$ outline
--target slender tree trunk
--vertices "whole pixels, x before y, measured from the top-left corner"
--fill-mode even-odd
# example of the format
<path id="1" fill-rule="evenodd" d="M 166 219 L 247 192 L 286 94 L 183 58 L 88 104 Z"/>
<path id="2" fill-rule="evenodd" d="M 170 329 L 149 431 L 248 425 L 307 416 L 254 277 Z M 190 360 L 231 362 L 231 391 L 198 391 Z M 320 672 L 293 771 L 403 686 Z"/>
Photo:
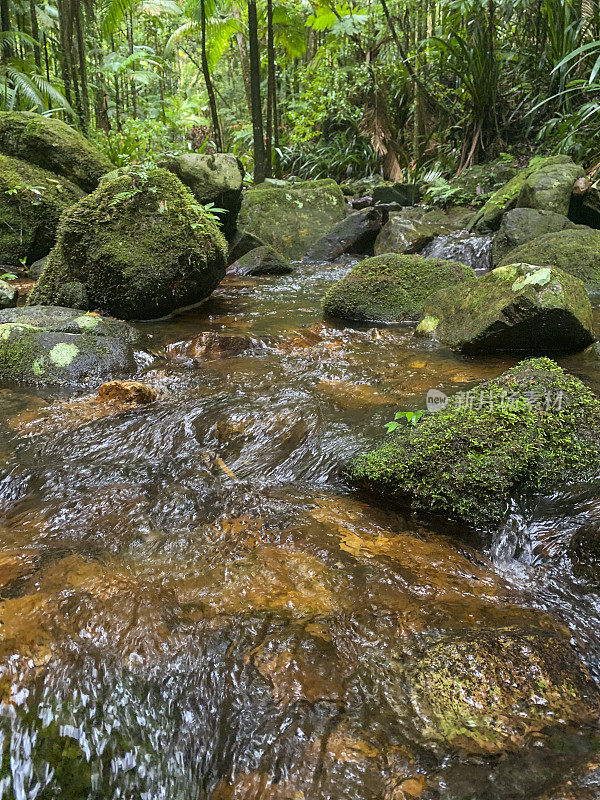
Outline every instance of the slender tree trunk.
<path id="1" fill-rule="evenodd" d="M 83 128 L 86 133 L 89 125 L 90 112 L 89 105 L 89 94 L 87 73 L 86 52 L 86 47 L 82 17 L 82 5 L 80 2 L 75 9 L 75 21 L 78 59 L 79 73 L 81 88 L 81 103 L 83 115 Z"/>
<path id="2" fill-rule="evenodd" d="M 273 163 L 273 150 L 272 152 L 274 122 L 276 127 L 275 109 L 276 105 L 275 92 L 275 62 L 273 28 L 273 15 L 272 0 L 267 0 L 267 108 L 266 131 L 266 177 L 272 177 Z"/>
<path id="3" fill-rule="evenodd" d="M 41 73 L 41 53 L 39 43 L 39 30 L 35 0 L 30 0 L 30 10 L 31 34 L 36 43 L 34 46 L 34 58 L 37 70 Z"/>
<path id="4" fill-rule="evenodd" d="M 239 55 L 242 78 L 246 98 L 248 114 L 251 119 L 252 111 L 251 82 L 250 77 L 250 66 L 245 38 L 243 32 L 239 31 L 236 35 L 236 39 Z M 235 19 L 242 21 L 240 10 L 235 2 L 232 6 L 232 13 Z"/>
<path id="5" fill-rule="evenodd" d="M 162 68 L 158 76 L 159 88 L 159 92 L 161 103 L 161 114 L 163 123 L 166 123 L 165 97 L 164 90 L 164 80 Z M 155 19 L 154 28 L 154 34 L 155 53 L 158 58 L 159 43 L 158 40 L 158 23 Z"/>
<path id="6" fill-rule="evenodd" d="M 46 34 L 44 34 L 43 39 L 43 46 L 45 67 L 46 75 L 46 79 L 50 82 L 50 69 L 48 48 L 48 44 Z"/>
<path id="7" fill-rule="evenodd" d="M 9 0 L 0 0 L 0 25 L 3 32 L 10 32 L 10 7 Z M 3 60 L 7 60 L 12 54 L 12 48 L 8 42 L 4 42 L 2 53 Z"/>
<path id="8" fill-rule="evenodd" d="M 201 26 L 201 62 L 203 75 L 207 91 L 216 147 L 218 152 L 223 151 L 221 132 L 213 84 L 211 79 L 207 56 L 206 45 L 206 25 L 205 0 L 200 0 Z"/>
<path id="9" fill-rule="evenodd" d="M 65 0 L 57 0 L 57 6 L 59 22 L 59 41 L 60 61 L 62 78 L 64 86 L 65 97 L 69 105 L 72 105 L 71 81 L 70 60 L 69 56 L 70 50 L 70 44 L 67 32 L 67 24 L 65 6 Z"/>
<path id="10" fill-rule="evenodd" d="M 254 184 L 259 184 L 265 181 L 265 151 L 263 134 L 262 110 L 260 84 L 260 61 L 258 41 L 258 28 L 256 0 L 247 0 L 248 10 L 248 24 L 249 46 L 251 89 L 253 135 L 254 153 Z"/>
<path id="11" fill-rule="evenodd" d="M 127 35 L 129 55 L 133 55 L 134 51 L 133 20 L 132 12 L 129 12 L 127 16 Z M 134 79 L 131 79 L 130 84 L 131 91 L 132 113 L 134 119 L 137 119 L 137 90 Z"/>

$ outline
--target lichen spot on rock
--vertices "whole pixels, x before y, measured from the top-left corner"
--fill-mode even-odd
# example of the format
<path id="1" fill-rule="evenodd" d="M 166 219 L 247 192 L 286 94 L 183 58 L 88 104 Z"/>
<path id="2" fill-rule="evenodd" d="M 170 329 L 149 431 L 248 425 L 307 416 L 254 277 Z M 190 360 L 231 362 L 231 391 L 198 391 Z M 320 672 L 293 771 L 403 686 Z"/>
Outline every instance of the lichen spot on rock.
<path id="1" fill-rule="evenodd" d="M 428 315 L 420 322 L 416 330 L 417 334 L 427 335 L 435 331 L 439 323 L 439 319 Z"/>
<path id="2" fill-rule="evenodd" d="M 32 371 L 36 376 L 40 376 L 44 374 L 44 363 L 43 358 L 38 358 L 33 361 L 32 366 Z"/>
<path id="3" fill-rule="evenodd" d="M 98 325 L 99 317 L 89 314 L 85 314 L 81 316 L 76 318 L 75 322 L 82 331 L 87 331 L 94 330 Z"/>
<path id="4" fill-rule="evenodd" d="M 50 358 L 57 367 L 68 367 L 79 353 L 79 349 L 75 344 L 59 343 L 52 348 L 49 353 Z"/>

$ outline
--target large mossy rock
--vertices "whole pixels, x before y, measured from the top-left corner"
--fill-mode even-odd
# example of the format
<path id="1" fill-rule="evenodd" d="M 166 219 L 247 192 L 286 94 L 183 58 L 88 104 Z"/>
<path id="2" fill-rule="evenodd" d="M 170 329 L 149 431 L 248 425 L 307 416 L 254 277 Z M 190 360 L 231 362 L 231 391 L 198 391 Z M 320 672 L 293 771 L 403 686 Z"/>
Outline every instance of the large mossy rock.
<path id="1" fill-rule="evenodd" d="M 569 726 L 596 725 L 600 709 L 600 697 L 596 686 L 566 638 L 545 630 L 513 628 L 487 628 L 454 633 L 429 643 L 419 658 L 414 660 L 408 670 L 407 680 L 416 720 L 426 741 L 455 748 L 469 754 L 492 755 L 518 750 L 530 739 L 534 740 L 542 732 L 556 732 Z"/>
<path id="2" fill-rule="evenodd" d="M 499 266 L 520 262 L 544 266 L 556 267 L 580 279 L 589 291 L 600 292 L 600 231 L 584 228 L 575 228 L 545 234 L 510 251 L 500 262 Z"/>
<path id="3" fill-rule="evenodd" d="M 567 156 L 535 157 L 527 167 L 523 169 L 504 186 L 495 192 L 485 204 L 477 219 L 477 226 L 480 230 L 491 231 L 498 230 L 503 216 L 506 212 L 518 206 L 550 211 L 564 215 L 568 214 L 571 195 L 575 181 L 585 174 L 583 168 L 576 164 Z"/>
<path id="4" fill-rule="evenodd" d="M 299 182 L 285 187 L 262 186 L 243 192 L 242 206 L 238 219 L 238 226 L 292 260 L 300 259 L 315 242 L 330 231 L 336 224 L 345 218 L 347 208 L 344 196 L 339 186 L 331 179 Z"/>
<path id="5" fill-rule="evenodd" d="M 512 250 L 542 235 L 575 228 L 575 224 L 564 215 L 552 212 L 528 208 L 515 208 L 504 215 L 498 232 L 494 238 L 492 256 L 494 265 L 498 265 L 508 254 Z"/>
<path id="6" fill-rule="evenodd" d="M 39 306 L 0 310 L 0 380 L 4 382 L 20 382 L 30 384 L 69 386 L 104 380 L 109 377 L 130 372 L 135 368 L 134 351 L 137 344 L 139 350 L 140 334 L 124 322 L 68 308 Z"/>
<path id="7" fill-rule="evenodd" d="M 446 210 L 436 209 L 428 211 L 418 207 L 405 209 L 400 212 L 391 212 L 388 221 L 383 227 L 374 244 L 374 252 L 376 256 L 386 253 L 413 254 L 418 253 L 436 237 L 467 228 L 473 217 L 473 213 L 471 209 L 456 206 Z"/>
<path id="8" fill-rule="evenodd" d="M 312 245 L 306 254 L 307 260 L 316 262 L 331 261 L 346 253 L 366 253 L 372 250 L 377 235 L 381 229 L 384 221 L 384 214 L 380 209 L 371 207 L 353 213 L 337 224 L 325 235 Z"/>
<path id="9" fill-rule="evenodd" d="M 29 112 L 0 112 L 0 153 L 31 163 L 62 176 L 76 185 L 86 192 L 91 192 L 96 188 L 102 175 L 113 168 L 109 160 L 84 137 L 64 122 Z"/>
<path id="10" fill-rule="evenodd" d="M 217 208 L 224 209 L 226 213 L 219 216 L 225 235 L 229 239 L 235 231 L 237 218 L 241 207 L 243 178 L 245 173 L 243 166 L 237 157 L 228 153 L 218 153 L 207 155 L 191 152 L 172 156 L 167 154 L 158 160 L 157 165 L 175 174 L 190 190 L 198 202 L 203 205 L 212 204 Z"/>
<path id="11" fill-rule="evenodd" d="M 426 301 L 422 320 L 416 330 L 417 335 L 432 337 L 454 349 L 471 354 L 485 354 L 499 352 L 522 352 L 530 355 L 580 351 L 595 341 L 593 326 L 593 313 L 587 292 L 581 281 L 557 268 L 541 267 L 524 264 L 513 264 L 497 268 L 483 276 L 475 283 L 458 286 L 438 292 Z"/>
<path id="12" fill-rule="evenodd" d="M 64 214 L 59 225 L 57 242 L 28 301 L 32 305 L 63 305 L 91 310 L 99 310 L 123 319 L 147 319 L 161 317 L 177 309 L 197 303 L 209 296 L 225 274 L 226 242 L 214 219 L 199 206 L 190 193 L 173 174 L 161 169 L 154 168 L 140 173 L 134 171 L 102 181 L 100 187 Z"/>
<path id="13" fill-rule="evenodd" d="M 451 398 L 445 409 L 426 416 L 417 427 L 406 426 L 389 436 L 383 445 L 357 458 L 348 468 L 349 478 L 355 485 L 376 493 L 386 502 L 406 502 L 414 508 L 449 516 L 475 527 L 495 527 L 503 520 L 512 499 L 527 490 L 548 490 L 572 480 L 581 481 L 595 476 L 600 466 L 600 400 L 579 380 L 567 374 L 550 359 L 540 358 L 522 362 L 496 379 L 478 385 L 468 393 L 461 393 Z"/>
<path id="14" fill-rule="evenodd" d="M 487 197 L 514 177 L 518 170 L 516 159 L 509 155 L 505 154 L 490 162 L 471 166 L 461 173 L 448 179 L 440 178 L 433 181 L 425 190 L 425 201 L 429 203 L 444 202 L 444 196 L 448 197 L 450 201 L 456 204 L 476 204 L 483 205 Z"/>
<path id="15" fill-rule="evenodd" d="M 474 271 L 465 265 L 440 259 L 425 259 L 415 255 L 387 254 L 364 260 L 351 269 L 344 278 L 329 289 L 324 300 L 324 313 L 330 317 L 357 322 L 377 322 L 388 323 L 415 320 L 421 312 L 426 299 L 434 292 L 454 285 L 477 280 Z"/>
<path id="16" fill-rule="evenodd" d="M 72 183 L 53 173 L 29 163 L 0 154 L 0 264 L 18 266 L 25 258 L 27 263 L 32 263 L 48 254 L 55 243 L 57 226 L 62 213 L 77 202 L 83 195 L 82 191 Z"/>

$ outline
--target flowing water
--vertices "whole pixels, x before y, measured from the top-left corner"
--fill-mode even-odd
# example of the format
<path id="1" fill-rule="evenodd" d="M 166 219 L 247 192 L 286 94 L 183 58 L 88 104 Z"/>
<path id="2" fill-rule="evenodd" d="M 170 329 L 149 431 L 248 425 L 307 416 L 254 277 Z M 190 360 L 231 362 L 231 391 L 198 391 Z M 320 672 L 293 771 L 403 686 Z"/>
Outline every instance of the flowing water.
<path id="1" fill-rule="evenodd" d="M 565 545 L 582 520 L 600 520 L 600 490 L 586 486 L 519 506 L 494 541 L 479 541 L 456 525 L 378 510 L 345 486 L 340 468 L 354 454 L 381 440 L 394 411 L 423 408 L 429 387 L 455 393 L 507 369 L 516 359 L 469 360 L 411 336 L 410 328 L 352 329 L 321 321 L 323 291 L 349 269 L 349 262 L 330 266 L 302 266 L 290 277 L 227 279 L 207 304 L 172 320 L 143 326 L 156 360 L 140 362 L 139 376 L 159 393 L 156 403 L 132 408 L 102 406 L 89 398 L 0 388 L 0 690 L 1 798 L 139 798 L 143 800 L 342 800 L 435 800 L 586 799 L 600 796 L 599 746 L 592 732 L 581 730 L 557 739 L 540 737 L 507 755 L 466 754 L 429 739 L 400 677 L 401 667 L 418 661 L 424 642 L 451 632 L 533 624 L 570 630 L 572 645 L 600 681 L 600 605 L 596 594 L 571 576 Z M 600 391 L 600 364 L 591 352 L 560 361 Z"/>

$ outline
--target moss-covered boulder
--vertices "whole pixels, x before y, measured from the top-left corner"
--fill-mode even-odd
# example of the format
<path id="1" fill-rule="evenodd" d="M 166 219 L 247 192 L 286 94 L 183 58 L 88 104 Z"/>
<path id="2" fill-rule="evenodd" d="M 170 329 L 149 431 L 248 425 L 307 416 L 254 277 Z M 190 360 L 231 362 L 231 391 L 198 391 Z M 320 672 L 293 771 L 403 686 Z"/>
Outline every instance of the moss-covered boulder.
<path id="1" fill-rule="evenodd" d="M 494 265 L 498 265 L 502 259 L 506 257 L 510 251 L 542 235 L 575 228 L 575 224 L 564 215 L 553 212 L 527 208 L 515 208 L 504 215 L 498 232 L 494 238 L 492 250 L 492 257 Z"/>
<path id="2" fill-rule="evenodd" d="M 27 112 L 7 111 L 0 113 L 0 153 L 31 163 L 62 176 L 76 185 L 86 192 L 91 192 L 96 188 L 102 175 L 112 169 L 110 161 L 86 139 L 71 127 L 62 121 Z"/>
<path id="3" fill-rule="evenodd" d="M 99 187 L 63 215 L 58 229 L 57 242 L 28 301 L 30 305 L 67 305 L 90 310 L 99 310 L 124 319 L 161 317 L 175 310 L 201 301 L 210 295 L 225 274 L 226 242 L 215 220 L 199 206 L 189 192 L 174 175 L 162 169 L 155 168 L 138 172 L 133 171 L 103 181 Z"/>
<path id="4" fill-rule="evenodd" d="M 15 307 L 17 303 L 18 293 L 16 289 L 8 282 L 0 279 L 0 309 L 10 308 Z"/>
<path id="5" fill-rule="evenodd" d="M 564 215 L 568 214 L 573 185 L 577 179 L 585 174 L 583 168 L 576 164 L 567 156 L 535 157 L 527 167 L 522 170 L 504 186 L 495 192 L 486 203 L 477 218 L 477 226 L 480 230 L 493 231 L 499 228 L 503 214 L 518 206 L 550 211 Z"/>
<path id="6" fill-rule="evenodd" d="M 135 368 L 134 351 L 141 348 L 141 337 L 135 329 L 123 322 L 68 308 L 40 306 L 0 310 L 0 380 L 4 382 L 18 382 L 43 385 L 73 385 L 101 382 L 109 377 L 130 372 Z"/>
<path id="7" fill-rule="evenodd" d="M 292 260 L 300 259 L 313 244 L 346 216 L 347 205 L 339 185 L 332 180 L 322 180 L 298 182 L 285 187 L 261 186 L 244 192 L 238 222 L 239 227 Z"/>
<path id="8" fill-rule="evenodd" d="M 55 243 L 57 226 L 62 213 L 77 202 L 83 195 L 82 191 L 72 183 L 53 173 L 29 163 L 0 154 L 0 263 L 17 267 L 25 259 L 29 264 L 48 254 Z"/>
<path id="9" fill-rule="evenodd" d="M 364 260 L 357 265 L 340 281 L 330 288 L 324 299 L 324 313 L 330 317 L 358 322 L 378 322 L 387 323 L 415 320 L 421 312 L 425 301 L 433 292 L 455 285 L 476 280 L 475 272 L 465 265 L 440 259 L 425 259 L 415 255 L 387 254 Z"/>
<path id="10" fill-rule="evenodd" d="M 315 262 L 331 261 L 346 253 L 365 254 L 373 251 L 374 242 L 384 222 L 384 213 L 378 208 L 370 207 L 353 213 L 337 224 L 326 234 L 311 246 L 306 254 L 306 259 Z"/>
<path id="11" fill-rule="evenodd" d="M 489 628 L 455 633 L 429 643 L 408 670 L 407 679 L 416 721 L 427 741 L 449 746 L 471 754 L 489 755 L 518 750 L 528 741 L 546 732 L 567 727 L 597 724 L 600 711 L 600 695 L 590 676 L 565 637 L 543 630 L 512 628 Z"/>
<path id="12" fill-rule="evenodd" d="M 270 275 L 281 275 L 293 273 L 293 268 L 291 264 L 273 249 L 267 246 L 261 246 L 253 249 L 246 253 L 229 267 L 228 271 L 234 274 L 251 276 Z"/>
<path id="13" fill-rule="evenodd" d="M 415 508 L 446 515 L 475 527 L 495 527 L 502 521 L 513 498 L 528 490 L 546 490 L 572 480 L 581 481 L 595 476 L 600 466 L 600 400 L 579 380 L 567 374 L 550 359 L 540 358 L 522 362 L 499 377 L 450 398 L 447 407 L 437 413 L 428 415 L 415 427 L 401 427 L 380 446 L 354 460 L 348 468 L 349 479 L 357 486 L 378 494 L 384 502 L 404 502 Z"/>
<path id="14" fill-rule="evenodd" d="M 578 577 L 593 585 L 596 592 L 600 587 L 600 525 L 593 521 L 583 525 L 574 532 L 569 543 L 567 550 L 571 560 L 573 573 Z"/>
<path id="15" fill-rule="evenodd" d="M 225 235 L 229 239 L 234 233 L 242 199 L 242 187 L 245 171 L 239 159 L 231 153 L 217 153 L 208 155 L 192 152 L 187 152 L 175 156 L 165 155 L 158 160 L 157 165 L 175 174 L 190 190 L 198 202 L 203 205 L 212 204 L 217 208 L 225 209 L 225 213 L 219 216 Z"/>
<path id="16" fill-rule="evenodd" d="M 528 354 L 549 354 L 561 352 L 576 352 L 590 345 L 595 339 L 593 328 L 593 313 L 587 292 L 581 281 L 559 269 L 521 264 L 514 264 L 494 269 L 474 283 L 457 286 L 436 293 L 426 301 L 422 319 L 415 334 L 434 338 L 454 349 L 473 354 L 516 351 Z"/>
<path id="17" fill-rule="evenodd" d="M 584 228 L 576 228 L 545 234 L 512 250 L 500 261 L 499 266 L 504 266 L 511 263 L 523 262 L 543 266 L 556 267 L 580 279 L 589 291 L 600 292 L 600 231 Z"/>
<path id="18" fill-rule="evenodd" d="M 437 236 L 445 235 L 458 230 L 466 229 L 473 217 L 473 210 L 456 206 L 446 210 L 438 209 L 427 211 L 419 207 L 407 208 L 400 212 L 390 212 L 388 221 L 381 230 L 375 241 L 374 250 L 375 255 L 387 253 L 410 254 L 418 253 Z"/>

